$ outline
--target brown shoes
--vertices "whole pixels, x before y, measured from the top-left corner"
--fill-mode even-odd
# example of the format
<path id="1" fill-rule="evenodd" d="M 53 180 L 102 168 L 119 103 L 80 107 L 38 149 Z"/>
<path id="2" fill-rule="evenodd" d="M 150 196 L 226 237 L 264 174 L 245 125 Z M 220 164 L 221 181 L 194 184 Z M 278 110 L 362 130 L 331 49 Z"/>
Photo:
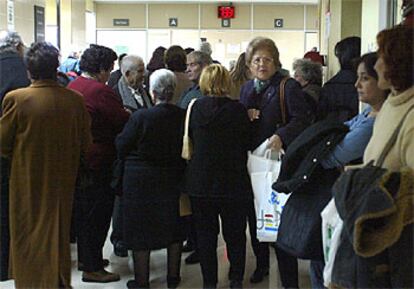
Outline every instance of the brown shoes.
<path id="1" fill-rule="evenodd" d="M 82 277 L 82 281 L 85 282 L 104 283 L 119 281 L 120 280 L 120 276 L 118 274 L 109 272 L 103 269 L 102 270 L 95 272 L 83 272 Z"/>

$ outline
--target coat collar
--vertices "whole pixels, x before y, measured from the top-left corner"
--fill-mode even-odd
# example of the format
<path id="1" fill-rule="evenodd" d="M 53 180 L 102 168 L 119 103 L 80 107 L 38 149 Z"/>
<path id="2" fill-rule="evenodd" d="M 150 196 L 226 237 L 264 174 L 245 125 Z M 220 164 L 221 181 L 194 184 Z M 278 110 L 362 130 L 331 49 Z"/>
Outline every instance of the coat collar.
<path id="1" fill-rule="evenodd" d="M 414 86 L 411 87 L 400 94 L 396 95 L 389 94 L 389 103 L 393 106 L 398 106 L 403 104 L 407 102 L 413 98 L 414 96 Z"/>
<path id="2" fill-rule="evenodd" d="M 50 79 L 47 79 L 43 80 L 32 80 L 32 83 L 30 87 L 61 87 L 57 82 L 57 81 Z"/>

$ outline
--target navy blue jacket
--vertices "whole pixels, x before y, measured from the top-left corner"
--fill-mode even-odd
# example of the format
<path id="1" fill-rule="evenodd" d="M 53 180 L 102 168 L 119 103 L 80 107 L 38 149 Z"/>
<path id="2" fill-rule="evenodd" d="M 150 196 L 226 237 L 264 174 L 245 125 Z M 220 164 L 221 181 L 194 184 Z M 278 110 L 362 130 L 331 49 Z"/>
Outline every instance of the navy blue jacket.
<path id="1" fill-rule="evenodd" d="M 352 70 L 340 70 L 338 73 L 325 83 L 322 89 L 318 105 L 318 120 L 329 119 L 344 122 L 349 120 L 358 114 L 359 110 L 359 103 L 357 90 L 354 85 L 357 79 L 357 74 Z"/>
<path id="2" fill-rule="evenodd" d="M 30 81 L 28 78 L 27 71 L 22 58 L 16 53 L 10 52 L 6 52 L 0 55 L 0 104 L 5 96 L 9 91 L 19 88 L 25 87 L 30 85 Z"/>
<path id="3" fill-rule="evenodd" d="M 279 95 L 279 85 L 284 76 L 278 71 L 271 79 L 271 83 L 262 94 L 257 94 L 254 88 L 254 80 L 251 80 L 241 87 L 240 102 L 248 109 L 254 108 L 260 110 L 259 119 L 255 120 L 251 123 L 253 132 L 251 150 L 260 145 L 263 141 L 275 134 L 279 136 L 283 143 L 285 150 L 289 144 L 309 125 L 311 120 L 308 115 L 309 110 L 299 83 L 293 79 L 289 79 L 285 85 L 285 99 L 287 119 L 287 124 L 283 125 Z"/>

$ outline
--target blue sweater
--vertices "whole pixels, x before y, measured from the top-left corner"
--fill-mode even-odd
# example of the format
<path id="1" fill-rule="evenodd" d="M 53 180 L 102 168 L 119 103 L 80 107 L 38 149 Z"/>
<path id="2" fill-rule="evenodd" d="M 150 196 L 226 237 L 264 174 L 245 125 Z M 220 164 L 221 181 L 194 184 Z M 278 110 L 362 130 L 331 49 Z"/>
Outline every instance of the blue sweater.
<path id="1" fill-rule="evenodd" d="M 362 157 L 366 147 L 371 137 L 375 118 L 368 116 L 371 111 L 371 107 L 368 107 L 359 114 L 350 120 L 344 123 L 344 124 L 348 126 L 350 130 L 345 137 L 336 147 L 333 152 L 328 155 L 325 159 L 321 161 L 322 166 L 326 169 L 345 166 L 352 161 Z"/>

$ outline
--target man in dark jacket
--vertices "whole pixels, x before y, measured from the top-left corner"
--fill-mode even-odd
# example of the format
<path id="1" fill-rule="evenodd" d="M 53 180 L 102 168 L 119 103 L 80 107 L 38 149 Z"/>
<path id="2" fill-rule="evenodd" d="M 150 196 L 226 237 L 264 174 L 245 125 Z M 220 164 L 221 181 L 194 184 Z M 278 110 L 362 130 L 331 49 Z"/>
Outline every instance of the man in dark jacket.
<path id="1" fill-rule="evenodd" d="M 20 36 L 15 32 L 2 31 L 0 34 L 0 102 L 2 103 L 4 97 L 9 91 L 30 85 L 30 82 L 28 78 L 26 68 L 23 62 L 24 45 Z M 9 168 L 10 164 L 8 160 L 4 158 L 1 158 L 1 189 L 0 212 L 1 212 L 0 227 L 1 246 L 0 253 L 0 281 L 7 280 L 8 276 L 9 244 L 9 225 L 8 210 L 9 198 L 8 194 L 9 176 Z M 0 115 L 2 114 L 2 110 L 0 108 Z"/>
<path id="2" fill-rule="evenodd" d="M 191 100 L 195 98 L 200 98 L 203 94 L 200 92 L 199 81 L 203 68 L 211 64 L 212 64 L 212 60 L 210 56 L 204 52 L 198 51 L 194 51 L 187 55 L 187 66 L 186 73 L 189 79 L 189 80 L 193 82 L 193 86 L 182 94 L 180 101 L 176 104 L 184 109 L 186 109 Z"/>
<path id="3" fill-rule="evenodd" d="M 326 119 L 337 120 L 341 122 L 345 122 L 358 114 L 359 108 L 358 94 L 354 85 L 357 79 L 357 75 L 352 61 L 360 56 L 361 39 L 358 37 L 348 37 L 337 43 L 335 47 L 335 56 L 337 57 L 340 64 L 340 71 L 324 84 L 318 105 L 318 120 Z"/>
<path id="4" fill-rule="evenodd" d="M 152 106 L 151 100 L 143 86 L 145 67 L 143 60 L 141 57 L 134 55 L 129 55 L 124 57 L 121 65 L 121 70 L 122 76 L 119 80 L 116 85 L 112 87 L 114 90 L 121 98 L 124 108 L 131 113 L 141 108 L 148 108 Z"/>

